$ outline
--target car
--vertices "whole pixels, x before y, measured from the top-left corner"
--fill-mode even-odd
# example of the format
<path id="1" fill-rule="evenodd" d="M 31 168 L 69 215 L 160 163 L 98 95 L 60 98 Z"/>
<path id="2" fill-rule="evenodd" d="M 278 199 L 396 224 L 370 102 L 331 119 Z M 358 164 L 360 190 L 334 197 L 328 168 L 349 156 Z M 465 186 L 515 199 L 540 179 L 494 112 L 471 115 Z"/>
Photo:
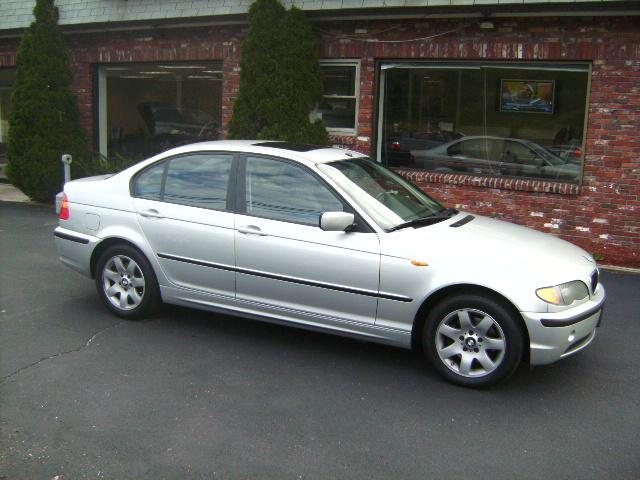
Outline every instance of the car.
<path id="1" fill-rule="evenodd" d="M 212 141 L 179 147 L 150 158 L 117 174 L 75 180 L 65 183 L 54 235 L 61 262 L 95 281 L 99 297 L 111 312 L 126 319 L 139 319 L 153 313 L 161 302 L 257 319 L 421 350 L 437 371 L 454 384 L 482 388 L 508 378 L 523 361 L 535 365 L 548 364 L 582 350 L 594 341 L 606 296 L 594 258 L 585 251 L 558 238 L 534 230 L 444 206 L 399 175 L 360 153 L 341 149 L 289 144 L 283 141 Z"/>
<path id="2" fill-rule="evenodd" d="M 552 179 L 562 181 L 578 182 L 580 172 L 580 165 L 560 157 L 546 148 L 530 140 L 524 139 L 487 136 L 468 136 L 428 149 L 411 151 L 412 164 L 417 168 L 443 172 L 457 172 L 473 174 L 500 175 Z"/>
<path id="3" fill-rule="evenodd" d="M 411 156 L 411 151 L 416 150 L 428 150 L 457 139 L 461 138 L 465 135 L 459 132 L 439 131 L 433 132 L 404 132 L 388 136 L 385 142 L 385 155 L 386 165 L 390 167 L 404 167 L 415 168 L 415 158 Z"/>

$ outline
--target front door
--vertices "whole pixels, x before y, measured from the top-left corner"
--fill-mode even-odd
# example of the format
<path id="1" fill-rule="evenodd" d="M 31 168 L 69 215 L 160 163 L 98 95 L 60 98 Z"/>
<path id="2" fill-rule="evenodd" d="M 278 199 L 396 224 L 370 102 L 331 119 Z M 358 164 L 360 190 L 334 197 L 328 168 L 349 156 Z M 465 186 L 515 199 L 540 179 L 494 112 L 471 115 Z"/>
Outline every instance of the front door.
<path id="1" fill-rule="evenodd" d="M 319 229 L 319 218 L 322 212 L 348 210 L 348 206 L 323 182 L 306 167 L 281 159 L 248 155 L 240 166 L 235 239 L 237 275 L 236 291 L 238 300 L 250 301 L 257 309 L 267 312 L 277 310 L 285 315 L 302 320 L 331 317 L 335 320 L 373 324 L 375 320 L 379 282 L 380 249 L 377 234 L 365 230 L 350 232 L 330 232 Z"/>

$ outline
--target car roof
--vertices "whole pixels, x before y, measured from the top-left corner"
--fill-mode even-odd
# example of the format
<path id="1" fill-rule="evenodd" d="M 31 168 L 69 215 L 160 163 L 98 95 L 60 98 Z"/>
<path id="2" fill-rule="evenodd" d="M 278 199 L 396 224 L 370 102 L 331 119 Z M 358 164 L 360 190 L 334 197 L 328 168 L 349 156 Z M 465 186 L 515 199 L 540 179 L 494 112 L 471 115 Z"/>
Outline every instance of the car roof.
<path id="1" fill-rule="evenodd" d="M 360 157 L 366 157 L 367 155 L 354 151 L 341 148 L 299 144 L 277 141 L 251 140 L 221 140 L 196 143 L 178 147 L 165 152 L 155 158 L 170 156 L 189 152 L 214 150 L 237 151 L 245 153 L 251 153 L 281 157 L 298 161 L 302 160 L 316 164 L 325 163 L 337 160 Z"/>

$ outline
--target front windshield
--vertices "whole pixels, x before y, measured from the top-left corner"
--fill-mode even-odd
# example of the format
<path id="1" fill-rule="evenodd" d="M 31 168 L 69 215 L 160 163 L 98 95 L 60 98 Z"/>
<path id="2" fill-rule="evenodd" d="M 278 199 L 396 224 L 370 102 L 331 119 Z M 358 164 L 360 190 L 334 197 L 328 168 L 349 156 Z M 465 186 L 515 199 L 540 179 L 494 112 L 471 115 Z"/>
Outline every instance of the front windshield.
<path id="1" fill-rule="evenodd" d="M 362 157 L 352 159 L 335 161 L 319 165 L 319 169 L 332 180 L 383 229 L 388 230 L 410 221 L 438 215 L 445 210 L 439 203 L 431 198 L 425 193 L 395 173 L 370 159 Z"/>

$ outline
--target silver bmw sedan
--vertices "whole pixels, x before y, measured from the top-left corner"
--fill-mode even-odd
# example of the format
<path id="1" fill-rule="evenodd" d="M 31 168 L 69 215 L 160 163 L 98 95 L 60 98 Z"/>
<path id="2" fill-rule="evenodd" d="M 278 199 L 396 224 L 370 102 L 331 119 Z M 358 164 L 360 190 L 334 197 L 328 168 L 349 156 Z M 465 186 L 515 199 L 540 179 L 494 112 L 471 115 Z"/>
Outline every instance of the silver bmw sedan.
<path id="1" fill-rule="evenodd" d="M 126 319 L 140 319 L 152 313 L 162 302 L 263 320 L 421 350 L 434 368 L 449 381 L 468 387 L 484 387 L 505 379 L 524 361 L 534 365 L 548 364 L 580 351 L 592 342 L 601 320 L 605 294 L 593 256 L 570 243 L 527 228 L 447 208 L 398 175 L 356 151 L 262 141 L 216 141 L 174 148 L 114 175 L 86 178 L 66 183 L 59 207 L 59 224 L 54 233 L 61 262 L 95 280 L 98 294 L 108 309 Z"/>

